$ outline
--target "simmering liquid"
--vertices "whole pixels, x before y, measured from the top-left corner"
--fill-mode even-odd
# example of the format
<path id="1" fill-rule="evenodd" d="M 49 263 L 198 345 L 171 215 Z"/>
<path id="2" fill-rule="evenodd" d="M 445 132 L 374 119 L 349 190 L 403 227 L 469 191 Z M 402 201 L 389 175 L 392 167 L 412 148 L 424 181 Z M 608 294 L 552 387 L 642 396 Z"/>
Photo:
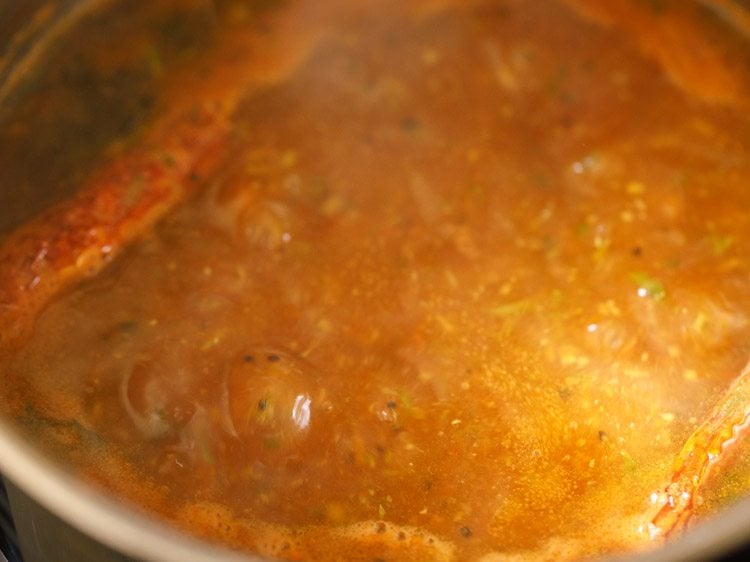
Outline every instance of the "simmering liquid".
<path id="1" fill-rule="evenodd" d="M 277 68 L 250 76 L 218 164 L 193 196 L 129 247 L 100 274 L 76 284 L 39 313 L 29 336 L 1 351 L 4 408 L 22 429 L 86 479 L 198 536 L 263 555 L 293 560 L 496 560 L 571 559 L 648 547 L 652 499 L 671 478 L 674 459 L 750 357 L 750 124 L 745 96 L 749 53 L 738 34 L 707 9 L 687 2 L 613 2 L 609 21 L 594 2 L 417 2 L 407 8 L 368 2 L 353 8 L 331 1 L 290 3 L 274 10 L 268 27 L 246 33 L 280 43 Z M 698 25 L 723 66 L 695 77 L 687 60 L 664 55 L 649 38 L 663 18 L 672 18 L 675 37 Z M 746 464 L 731 460 L 699 498 L 697 512 L 708 516 L 749 488 Z M 241 21 L 242 5 L 225 4 L 219 16 Z M 173 87 L 175 101 L 192 95 Z M 296 31 L 307 18 L 314 31 Z"/>

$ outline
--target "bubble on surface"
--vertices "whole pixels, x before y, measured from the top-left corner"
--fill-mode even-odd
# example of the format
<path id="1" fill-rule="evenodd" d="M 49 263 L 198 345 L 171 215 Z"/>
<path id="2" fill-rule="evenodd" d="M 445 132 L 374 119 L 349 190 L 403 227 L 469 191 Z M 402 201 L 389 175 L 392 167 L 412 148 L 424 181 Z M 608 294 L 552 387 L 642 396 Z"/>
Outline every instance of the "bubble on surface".
<path id="1" fill-rule="evenodd" d="M 315 421 L 316 404 L 312 397 L 316 379 L 314 369 L 307 361 L 288 351 L 272 348 L 245 349 L 234 361 L 226 379 L 226 398 L 231 432 L 244 441 L 254 443 L 267 450 L 285 449 L 303 440 Z"/>

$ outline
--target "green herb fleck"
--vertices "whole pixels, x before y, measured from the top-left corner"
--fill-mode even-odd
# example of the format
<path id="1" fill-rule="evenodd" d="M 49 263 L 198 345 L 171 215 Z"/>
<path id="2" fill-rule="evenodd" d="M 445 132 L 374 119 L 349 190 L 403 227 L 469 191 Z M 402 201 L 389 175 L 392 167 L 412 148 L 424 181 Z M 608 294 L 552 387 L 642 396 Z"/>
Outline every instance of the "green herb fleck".
<path id="1" fill-rule="evenodd" d="M 552 178 L 548 175 L 542 172 L 536 172 L 531 175 L 531 180 L 536 186 L 545 189 L 549 189 L 552 185 Z"/>
<path id="2" fill-rule="evenodd" d="M 407 132 L 413 132 L 423 127 L 420 121 L 413 117 L 407 117 L 401 120 L 400 125 L 402 129 Z"/>
<path id="3" fill-rule="evenodd" d="M 589 235 L 591 231 L 590 225 L 585 222 L 579 222 L 575 224 L 574 229 L 576 236 L 580 237 L 584 237 Z"/>
<path id="4" fill-rule="evenodd" d="M 630 275 L 630 278 L 639 286 L 639 296 L 647 296 L 658 302 L 663 300 L 666 296 L 666 291 L 663 284 L 658 279 L 654 278 L 643 272 L 635 272 Z"/>
<path id="5" fill-rule="evenodd" d="M 264 445 L 266 449 L 271 450 L 276 450 L 280 449 L 281 445 L 281 440 L 277 437 L 267 437 L 264 441 Z"/>
<path id="6" fill-rule="evenodd" d="M 136 332 L 139 327 L 139 323 L 136 321 L 123 321 L 118 324 L 116 328 L 119 332 L 131 334 Z"/>
<path id="7" fill-rule="evenodd" d="M 711 233 L 710 238 L 713 249 L 715 255 L 720 256 L 724 254 L 732 245 L 734 242 L 734 238 L 729 235 L 720 235 L 716 233 Z"/>
<path id="8" fill-rule="evenodd" d="M 530 307 L 531 303 L 529 299 L 521 299 L 519 300 L 500 305 L 490 310 L 491 314 L 498 316 L 505 317 L 525 314 Z"/>
<path id="9" fill-rule="evenodd" d="M 207 443 L 201 442 L 198 445 L 198 449 L 200 457 L 206 464 L 213 465 L 215 461 L 214 456 Z"/>
<path id="10" fill-rule="evenodd" d="M 145 54 L 145 58 L 146 64 L 152 76 L 158 76 L 162 74 L 163 70 L 163 63 L 162 58 L 159 52 L 155 46 L 151 45 L 146 50 Z"/>
<path id="11" fill-rule="evenodd" d="M 637 468 L 637 464 L 634 458 L 625 451 L 621 449 L 620 454 L 623 459 L 625 471 L 628 473 L 633 473 Z"/>

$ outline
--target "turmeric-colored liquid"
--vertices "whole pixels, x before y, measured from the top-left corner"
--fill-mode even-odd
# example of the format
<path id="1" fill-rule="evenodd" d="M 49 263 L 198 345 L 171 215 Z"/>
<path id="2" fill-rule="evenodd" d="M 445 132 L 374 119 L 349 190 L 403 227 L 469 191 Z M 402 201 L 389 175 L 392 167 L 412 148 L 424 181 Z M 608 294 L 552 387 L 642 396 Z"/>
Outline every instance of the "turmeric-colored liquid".
<path id="1" fill-rule="evenodd" d="M 648 547 L 649 496 L 663 488 L 682 445 L 747 361 L 750 311 L 750 128 L 744 98 L 747 75 L 736 74 L 731 84 L 677 69 L 645 39 L 651 31 L 591 15 L 591 2 L 417 2 L 408 7 L 290 2 L 264 33 L 290 42 L 278 51 L 279 70 L 249 80 L 219 165 L 197 194 L 144 235 L 101 274 L 72 288 L 42 311 L 29 338 L 0 354 L 8 410 L 25 429 L 90 480 L 193 534 L 263 555 L 296 560 L 486 560 L 511 552 L 525 559 L 572 559 Z M 652 18 L 672 17 L 726 38 L 718 47 L 728 67 L 741 42 L 707 9 L 667 1 Z M 709 514 L 747 489 L 746 478 L 729 488 L 705 499 Z M 316 31 L 292 33 L 307 17 Z"/>

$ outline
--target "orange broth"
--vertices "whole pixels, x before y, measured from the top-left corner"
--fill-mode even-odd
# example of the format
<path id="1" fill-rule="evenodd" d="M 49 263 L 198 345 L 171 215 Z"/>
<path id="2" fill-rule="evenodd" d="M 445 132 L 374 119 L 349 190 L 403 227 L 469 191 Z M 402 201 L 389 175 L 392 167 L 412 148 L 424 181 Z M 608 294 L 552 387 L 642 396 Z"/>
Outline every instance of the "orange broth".
<path id="1" fill-rule="evenodd" d="M 367 2 L 325 22 L 278 77 L 250 85 L 235 112 L 220 164 L 195 195 L 142 235 L 99 275 L 79 282 L 44 307 L 28 337 L 0 352 L 5 409 L 25 432 L 88 480 L 196 535 L 253 553 L 285 559 L 440 560 L 573 559 L 648 547 L 649 498 L 670 480 L 673 459 L 750 357 L 750 124 L 746 105 L 747 64 L 727 91 L 700 87 L 642 40 L 651 30 L 592 16 L 593 2 L 516 1 L 418 2 L 408 9 Z M 707 9 L 686 2 L 630 3 L 701 27 L 729 64 L 750 60 L 750 49 Z M 733 465 L 705 490 L 700 516 L 708 516 L 749 488 L 745 463 Z M 310 3 L 291 3 L 277 10 L 299 11 Z"/>

